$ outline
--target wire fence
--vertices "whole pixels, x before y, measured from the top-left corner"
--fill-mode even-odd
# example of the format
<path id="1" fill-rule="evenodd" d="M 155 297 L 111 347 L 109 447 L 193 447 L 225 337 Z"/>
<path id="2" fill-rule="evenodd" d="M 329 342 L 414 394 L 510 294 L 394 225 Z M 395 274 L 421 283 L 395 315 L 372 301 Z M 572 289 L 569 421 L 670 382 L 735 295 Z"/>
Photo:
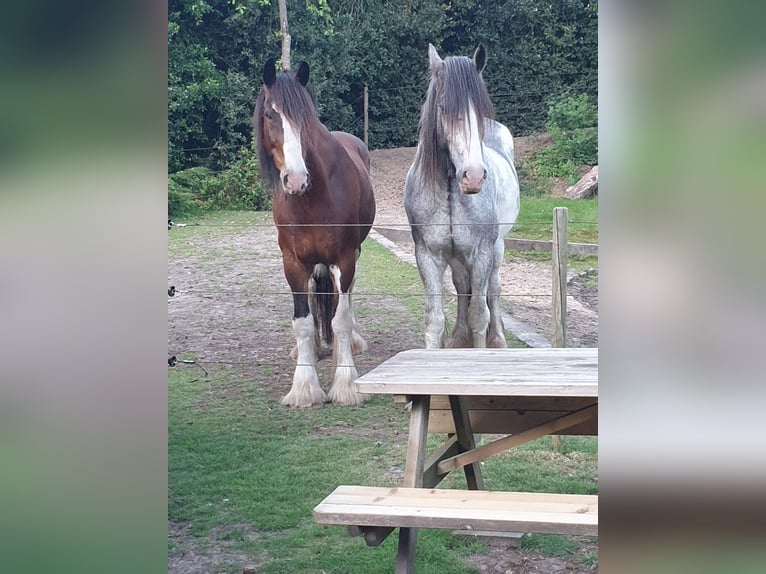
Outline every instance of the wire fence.
<path id="1" fill-rule="evenodd" d="M 205 227 L 267 227 L 278 228 L 283 227 L 287 228 L 296 227 L 316 228 L 359 227 L 369 227 L 369 224 L 361 223 L 308 223 L 304 224 L 294 223 L 287 224 L 265 223 L 233 222 L 200 223 L 196 222 L 192 224 L 176 223 L 169 219 L 168 228 Z M 448 226 L 452 227 L 467 226 L 503 226 L 507 225 L 522 226 L 532 225 L 551 226 L 551 220 L 540 220 L 538 221 L 483 223 L 425 223 L 421 224 L 399 223 L 372 224 L 380 227 L 409 229 L 413 227 L 431 227 Z M 573 220 L 568 220 L 569 224 L 578 225 L 597 226 L 599 221 Z"/>
<path id="2" fill-rule="evenodd" d="M 317 363 L 302 363 L 290 362 L 288 366 L 273 358 L 268 359 L 258 355 L 258 353 L 248 352 L 246 357 L 226 358 L 207 357 L 195 350 L 186 350 L 182 354 L 182 358 L 172 354 L 168 359 L 168 367 L 185 366 L 199 369 L 207 379 L 209 373 L 205 366 L 236 366 L 252 368 L 259 367 L 267 367 L 273 371 L 283 367 L 287 375 L 296 367 L 321 367 L 321 360 L 319 356 Z M 336 296 L 335 292 L 316 292 L 304 291 L 252 289 L 200 288 L 195 287 L 181 288 L 171 285 L 167 292 L 169 298 L 199 297 L 204 298 L 214 298 L 223 296 L 229 298 L 245 298 L 282 297 L 286 298 L 301 295 L 320 294 Z M 450 304 L 455 302 L 461 297 L 470 297 L 471 295 L 460 294 L 446 290 L 439 293 L 426 293 L 422 291 L 422 286 L 415 284 L 412 291 L 373 291 L 355 291 L 351 294 L 355 300 L 370 298 L 379 299 L 383 297 L 400 299 L 413 298 L 423 299 L 432 298 L 440 298 L 444 302 Z M 537 299 L 548 299 L 552 296 L 551 292 L 516 292 L 503 290 L 495 294 L 490 293 L 510 300 L 518 298 Z M 355 364 L 326 364 L 335 368 L 359 368 L 364 360 L 360 360 Z M 274 227 L 274 224 L 253 224 L 258 227 Z M 566 299 L 576 298 L 572 293 L 566 293 Z M 584 221 L 579 223 L 594 224 L 598 222 Z M 537 223 L 551 225 L 550 221 Z"/>
<path id="3" fill-rule="evenodd" d="M 369 95 L 368 129 L 370 136 L 386 136 L 409 133 L 412 140 L 417 138 L 417 120 L 425 95 L 426 85 L 418 86 L 379 88 L 370 88 Z M 294 292 L 289 290 L 213 289 L 189 287 L 178 287 L 171 285 L 168 289 L 168 298 L 204 297 L 291 297 L 295 295 L 309 295 L 309 292 Z M 200 369 L 208 377 L 207 365 L 258 367 L 262 366 L 275 367 L 275 360 L 258 357 L 256 353 L 248 355 L 245 361 L 242 357 L 222 359 L 202 356 L 198 358 L 178 358 L 175 354 L 168 358 L 168 367 L 184 365 Z M 168 219 L 168 228 L 179 229 L 197 227 L 218 228 L 297 228 L 368 227 L 367 224 L 329 223 L 285 224 L 242 222 L 196 222 L 192 224 L 176 223 Z M 357 299 L 389 297 L 426 299 L 439 297 L 450 305 L 462 297 L 470 297 L 445 290 L 440 293 L 424 293 L 421 286 L 413 292 L 403 291 L 353 291 L 353 297 Z M 400 103 L 395 104 L 397 113 L 416 119 L 409 125 L 392 125 L 384 123 L 391 115 L 392 107 L 386 108 L 386 104 L 374 98 L 374 93 L 402 92 L 409 103 L 403 107 Z M 344 108 L 352 110 L 352 117 L 332 128 L 344 131 L 362 133 L 364 118 L 355 109 L 362 99 L 361 95 L 352 101 L 344 104 Z M 251 148 L 252 142 L 237 144 L 222 143 L 209 146 L 174 148 L 174 152 L 190 153 L 222 151 L 235 152 Z M 429 223 L 423 224 L 395 223 L 378 224 L 379 227 L 408 230 L 418 226 L 457 226 L 506 225 L 510 223 L 501 222 L 490 224 L 462 223 Z M 551 95 L 543 90 L 509 91 L 490 93 L 491 98 L 500 100 L 513 98 Z M 502 291 L 496 294 L 503 298 L 536 300 L 551 298 L 551 292 L 542 293 Z M 513 222 L 517 230 L 526 227 L 552 227 L 551 219 Z M 598 227 L 598 221 L 572 219 L 567 222 L 573 226 Z M 540 107 L 530 102 L 517 108 L 523 113 Z M 318 365 L 290 362 L 290 369 L 299 366 L 314 367 Z M 204 354 L 187 350 L 181 356 Z M 351 368 L 356 365 L 333 365 L 342 368 Z M 227 169 L 211 170 L 212 173 L 222 173 Z M 574 298 L 574 294 L 566 293 L 566 299 Z"/>

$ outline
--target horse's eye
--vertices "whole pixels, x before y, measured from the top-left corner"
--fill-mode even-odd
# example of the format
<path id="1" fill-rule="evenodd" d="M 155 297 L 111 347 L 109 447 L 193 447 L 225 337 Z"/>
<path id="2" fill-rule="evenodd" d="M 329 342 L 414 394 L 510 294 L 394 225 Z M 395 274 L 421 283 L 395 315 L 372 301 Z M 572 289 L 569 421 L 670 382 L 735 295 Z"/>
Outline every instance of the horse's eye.
<path id="1" fill-rule="evenodd" d="M 273 118 L 272 112 L 266 111 L 265 110 L 264 115 L 267 118 L 265 119 L 272 120 Z"/>

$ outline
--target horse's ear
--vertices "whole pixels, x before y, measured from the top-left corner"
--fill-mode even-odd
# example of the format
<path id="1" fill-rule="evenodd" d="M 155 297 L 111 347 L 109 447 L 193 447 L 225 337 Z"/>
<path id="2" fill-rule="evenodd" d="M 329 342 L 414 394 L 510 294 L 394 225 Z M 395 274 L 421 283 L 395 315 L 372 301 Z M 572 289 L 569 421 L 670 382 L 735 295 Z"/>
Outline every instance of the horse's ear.
<path id="1" fill-rule="evenodd" d="M 271 86 L 275 83 L 276 79 L 276 67 L 274 58 L 269 58 L 266 62 L 264 66 L 263 73 L 263 79 L 264 83 L 267 87 Z"/>
<path id="2" fill-rule="evenodd" d="M 429 43 L 429 66 L 432 71 L 436 70 L 439 65 L 443 62 L 442 58 L 441 58 L 433 45 Z"/>
<path id="3" fill-rule="evenodd" d="M 306 86 L 309 80 L 309 72 L 310 74 L 309 66 L 306 62 L 302 62 L 300 65 L 296 74 L 296 77 L 301 85 Z"/>
<path id="4" fill-rule="evenodd" d="M 473 58 L 473 62 L 479 73 L 483 71 L 486 65 L 487 57 L 486 50 L 483 44 L 480 42 L 474 53 Z"/>

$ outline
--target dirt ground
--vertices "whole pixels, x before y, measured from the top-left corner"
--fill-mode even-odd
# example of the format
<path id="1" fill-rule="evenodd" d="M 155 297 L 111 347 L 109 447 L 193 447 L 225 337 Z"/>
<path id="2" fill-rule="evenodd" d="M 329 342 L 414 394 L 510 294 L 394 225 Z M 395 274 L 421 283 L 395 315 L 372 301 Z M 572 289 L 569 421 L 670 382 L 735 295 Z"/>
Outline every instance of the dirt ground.
<path id="1" fill-rule="evenodd" d="M 274 227 L 265 226 L 246 226 L 234 235 L 227 233 L 205 239 L 206 260 L 197 255 L 178 255 L 169 261 L 168 285 L 176 285 L 177 295 L 168 299 L 168 351 L 180 358 L 186 353 L 221 365 L 202 365 L 211 368 L 225 368 L 231 362 L 241 376 L 262 374 L 261 365 L 268 365 L 274 383 L 269 392 L 279 398 L 290 388 L 295 363 L 287 355 L 293 343 L 290 322 L 290 297 L 282 270 Z M 511 261 L 502 266 L 503 294 L 507 293 L 505 311 L 545 336 L 549 332 L 550 312 L 551 270 L 547 264 L 525 261 Z M 596 545 L 584 540 L 578 555 L 563 559 L 501 545 L 490 545 L 487 552 L 465 558 L 483 573 L 524 574 L 565 572 L 583 574 L 594 571 L 580 560 L 583 555 L 596 553 Z M 247 557 L 236 551 L 220 532 L 211 532 L 206 539 L 198 539 L 186 533 L 185 524 L 169 524 L 169 544 L 181 550 L 169 556 L 168 571 L 172 574 L 201 574 L 220 571 L 221 564 L 244 563 Z M 413 148 L 372 151 L 372 176 L 378 208 L 376 225 L 396 225 L 408 230 L 402 204 L 403 182 L 414 152 Z M 597 292 L 586 285 L 587 275 L 572 273 L 568 322 L 569 346 L 597 346 Z M 371 347 L 357 359 L 360 375 L 402 350 L 422 346 L 422 322 L 418 321 L 393 337 L 388 333 L 374 332 L 362 324 L 362 332 Z M 408 313 L 394 296 L 376 302 L 404 320 Z M 540 138 L 516 138 L 517 157 L 542 144 Z M 331 361 L 326 353 L 319 359 L 319 380 L 328 381 Z M 396 247 L 403 252 L 412 252 L 412 243 L 402 242 Z"/>

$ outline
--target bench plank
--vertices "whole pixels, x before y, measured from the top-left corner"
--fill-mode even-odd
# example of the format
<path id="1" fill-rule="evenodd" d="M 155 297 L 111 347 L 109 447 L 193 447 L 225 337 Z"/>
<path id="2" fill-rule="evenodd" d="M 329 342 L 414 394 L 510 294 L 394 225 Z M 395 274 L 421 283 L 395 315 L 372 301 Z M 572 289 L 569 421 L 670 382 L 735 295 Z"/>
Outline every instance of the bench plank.
<path id="1" fill-rule="evenodd" d="M 488 530 L 580 535 L 597 535 L 598 515 L 598 496 L 536 493 L 351 486 L 340 486 L 314 509 L 314 519 L 321 524 L 447 529 L 462 530 Z"/>

